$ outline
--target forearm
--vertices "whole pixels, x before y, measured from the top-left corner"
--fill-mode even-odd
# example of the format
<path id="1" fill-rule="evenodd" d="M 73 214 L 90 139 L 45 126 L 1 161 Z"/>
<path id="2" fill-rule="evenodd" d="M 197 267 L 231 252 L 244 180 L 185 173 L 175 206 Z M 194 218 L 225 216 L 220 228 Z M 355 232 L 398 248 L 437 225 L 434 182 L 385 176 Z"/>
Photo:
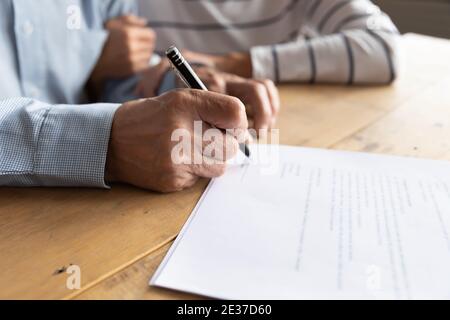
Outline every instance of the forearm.
<path id="1" fill-rule="evenodd" d="M 35 100 L 24 98 L 14 98 L 0 101 L 0 172 L 0 186 L 53 186 L 76 187 L 92 187 L 105 188 L 105 166 L 111 128 L 113 118 L 118 105 L 103 104 L 87 105 L 49 105 Z"/>
<path id="2" fill-rule="evenodd" d="M 390 83 L 395 79 L 398 72 L 397 61 L 397 35 L 381 31 L 357 30 L 349 30 L 341 33 L 269 47 L 257 47 L 252 50 L 253 76 L 258 79 L 269 78 L 279 82 L 335 83 L 352 84 L 379 84 Z"/>
<path id="3" fill-rule="evenodd" d="M 307 24 L 304 30 L 308 30 L 308 35 L 304 38 L 288 43 L 269 47 L 257 47 L 252 49 L 253 76 L 257 78 L 269 78 L 281 81 L 321 82 L 342 83 L 388 83 L 394 80 L 397 73 L 397 65 L 396 60 L 398 31 L 390 19 L 374 5 L 370 1 L 364 0 L 354 1 L 314 0 L 308 5 L 304 19 Z"/>

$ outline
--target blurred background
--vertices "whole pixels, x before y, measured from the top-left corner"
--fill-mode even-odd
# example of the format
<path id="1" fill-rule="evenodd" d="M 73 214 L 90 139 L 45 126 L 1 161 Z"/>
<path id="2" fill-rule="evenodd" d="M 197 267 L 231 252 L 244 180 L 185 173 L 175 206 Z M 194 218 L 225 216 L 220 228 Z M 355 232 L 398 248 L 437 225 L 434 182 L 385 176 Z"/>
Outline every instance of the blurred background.
<path id="1" fill-rule="evenodd" d="M 385 12 L 389 14 L 402 33 L 412 32 L 450 39 L 450 0 L 373 0 L 373 2 L 380 6 Z"/>

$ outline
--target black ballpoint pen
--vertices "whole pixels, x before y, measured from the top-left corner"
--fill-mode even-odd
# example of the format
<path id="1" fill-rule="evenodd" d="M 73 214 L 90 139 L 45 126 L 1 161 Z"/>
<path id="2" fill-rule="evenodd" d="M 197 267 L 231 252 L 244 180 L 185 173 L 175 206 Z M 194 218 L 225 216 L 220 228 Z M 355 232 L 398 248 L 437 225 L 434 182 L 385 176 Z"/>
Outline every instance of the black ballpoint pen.
<path id="1" fill-rule="evenodd" d="M 166 55 L 176 73 L 180 78 L 189 88 L 201 90 L 208 91 L 207 87 L 204 84 L 186 60 L 181 53 L 175 46 L 171 46 L 166 52 Z M 246 144 L 240 144 L 241 150 L 245 155 L 248 159 L 250 156 L 250 150 Z"/>

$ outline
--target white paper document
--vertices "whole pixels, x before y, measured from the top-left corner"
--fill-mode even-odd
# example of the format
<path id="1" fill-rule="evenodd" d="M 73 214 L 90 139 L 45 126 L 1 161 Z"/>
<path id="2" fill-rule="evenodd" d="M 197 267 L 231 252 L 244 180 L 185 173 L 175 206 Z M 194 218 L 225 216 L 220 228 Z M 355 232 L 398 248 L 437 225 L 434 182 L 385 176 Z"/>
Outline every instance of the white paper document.
<path id="1" fill-rule="evenodd" d="M 231 166 L 225 176 L 212 181 L 178 238 L 151 281 L 152 285 L 223 299 L 450 299 L 450 163 L 446 162 L 305 148 L 260 146 L 251 148 L 256 159 L 251 164 Z"/>

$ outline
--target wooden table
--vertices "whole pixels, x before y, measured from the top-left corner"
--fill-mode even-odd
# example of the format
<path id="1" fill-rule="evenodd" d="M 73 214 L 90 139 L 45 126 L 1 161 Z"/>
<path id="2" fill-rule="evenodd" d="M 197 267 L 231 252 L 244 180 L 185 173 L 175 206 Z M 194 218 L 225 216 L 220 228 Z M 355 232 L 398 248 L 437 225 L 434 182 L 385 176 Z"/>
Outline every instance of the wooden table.
<path id="1" fill-rule="evenodd" d="M 203 180 L 193 188 L 177 194 L 161 195 L 126 186 L 115 186 L 111 191 L 82 189 L 0 189 L 0 298 L 43 299 L 156 299 L 195 298 L 191 295 L 147 287 L 148 282 L 195 205 L 208 182 Z M 281 86 L 283 109 L 279 123 L 282 144 L 380 153 L 437 159 L 450 159 L 450 41 L 408 34 L 402 41 L 402 67 L 400 79 L 392 86 L 384 87 L 300 86 Z M 68 276 L 63 270 L 72 264 L 80 266 L 82 289 L 75 291 L 68 290 L 65 283 Z"/>

